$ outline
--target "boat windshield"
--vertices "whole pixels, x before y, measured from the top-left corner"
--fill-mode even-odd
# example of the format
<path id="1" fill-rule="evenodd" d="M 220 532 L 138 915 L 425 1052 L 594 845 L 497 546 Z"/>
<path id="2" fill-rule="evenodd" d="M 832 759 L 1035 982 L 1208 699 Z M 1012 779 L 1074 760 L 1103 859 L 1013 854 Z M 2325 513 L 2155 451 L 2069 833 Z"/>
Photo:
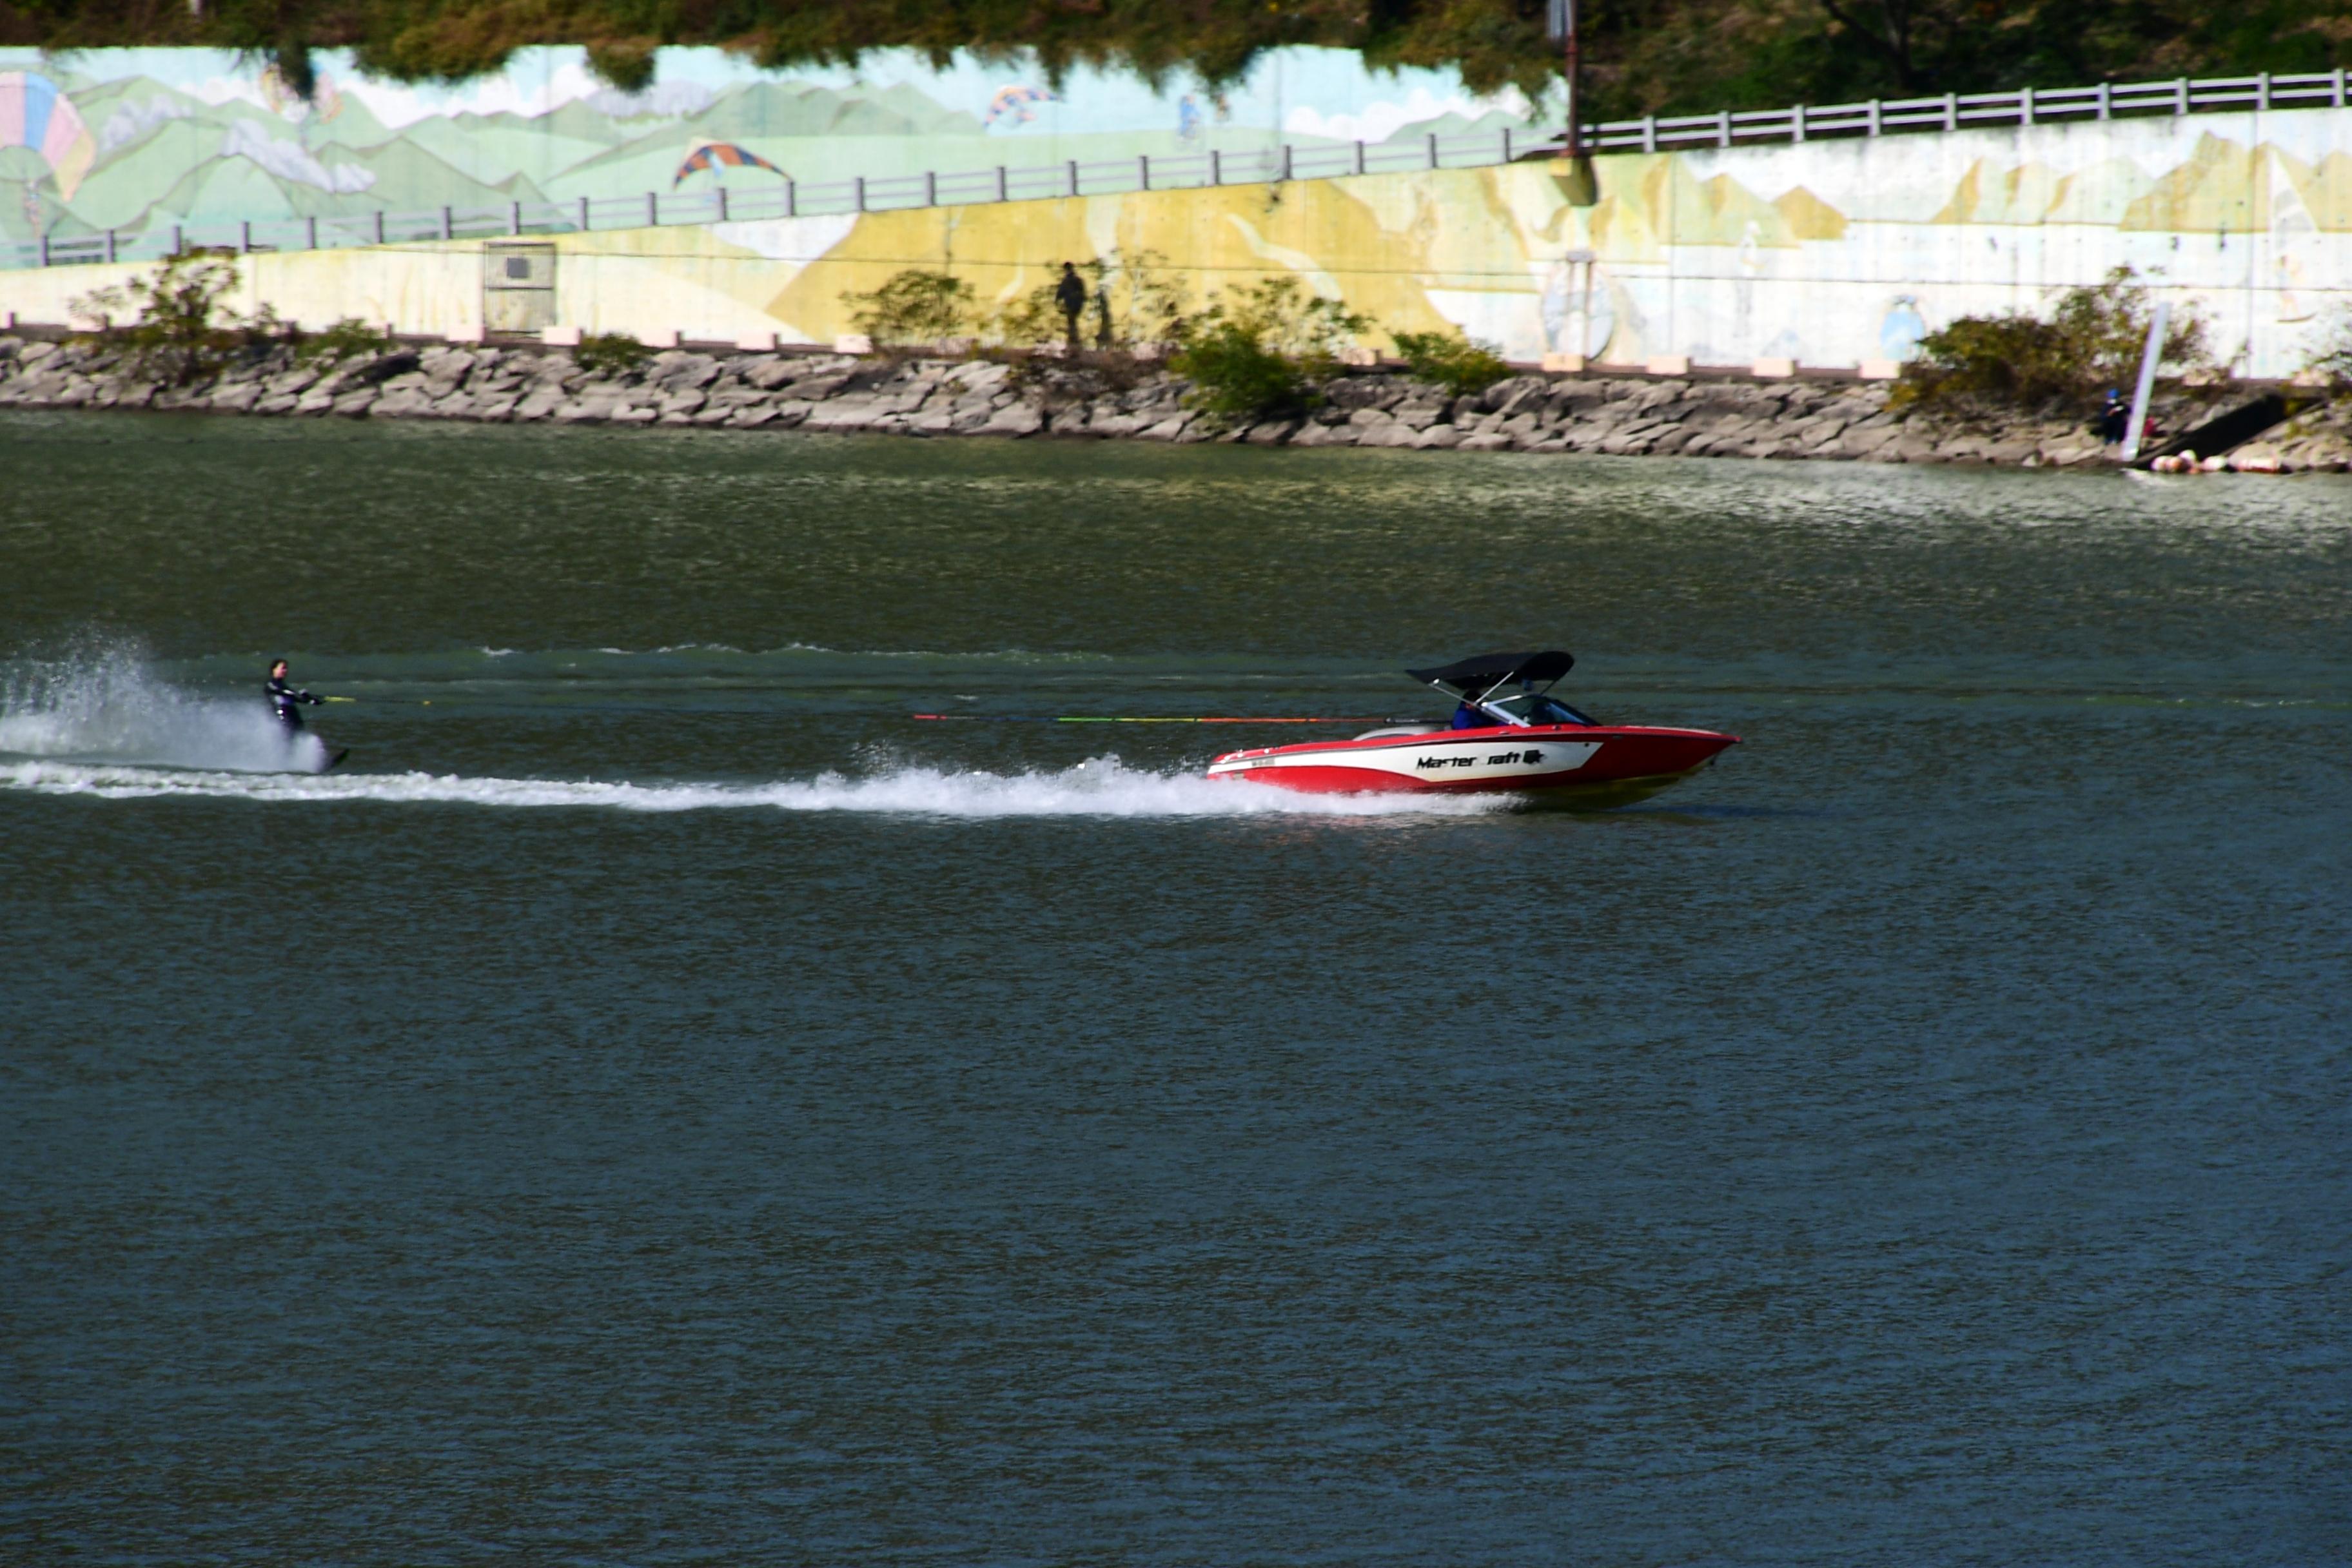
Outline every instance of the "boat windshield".
<path id="1" fill-rule="evenodd" d="M 1523 693 L 1486 700 L 1482 705 L 1488 712 L 1506 718 L 1512 724 L 1532 726 L 1564 725 L 1595 725 L 1598 721 L 1550 695 L 1539 693 Z"/>

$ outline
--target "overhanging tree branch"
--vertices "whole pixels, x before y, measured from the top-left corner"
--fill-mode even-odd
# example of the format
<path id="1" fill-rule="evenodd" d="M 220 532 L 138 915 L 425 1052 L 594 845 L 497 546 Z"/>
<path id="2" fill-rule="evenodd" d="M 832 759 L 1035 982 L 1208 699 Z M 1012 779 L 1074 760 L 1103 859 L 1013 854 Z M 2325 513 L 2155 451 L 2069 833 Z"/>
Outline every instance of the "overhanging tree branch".
<path id="1" fill-rule="evenodd" d="M 1883 33 L 1865 26 L 1858 14 L 1840 0 L 1819 0 L 1828 16 L 1885 58 L 1900 84 L 1906 89 L 1919 85 L 1912 57 L 1911 37 L 1914 18 L 1911 6 L 1904 0 L 1880 0 L 1878 9 L 1885 28 Z"/>

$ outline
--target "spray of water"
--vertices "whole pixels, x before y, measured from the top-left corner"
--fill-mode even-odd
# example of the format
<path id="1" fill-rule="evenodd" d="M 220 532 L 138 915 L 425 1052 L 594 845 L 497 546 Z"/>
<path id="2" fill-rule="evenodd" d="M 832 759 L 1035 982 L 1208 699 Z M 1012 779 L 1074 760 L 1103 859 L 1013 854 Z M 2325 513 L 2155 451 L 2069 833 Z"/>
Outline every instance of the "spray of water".
<path id="1" fill-rule="evenodd" d="M 55 658 L 22 658 L 0 666 L 0 789 L 112 799 L 230 798 L 257 802 L 447 804 L 495 808 L 568 807 L 648 813 L 712 810 L 866 813 L 967 819 L 1050 816 L 1210 817 L 1279 815 L 1339 816 L 1470 815 L 1497 808 L 1492 800 L 1363 795 L 1306 795 L 1260 785 L 1136 769 L 1109 755 L 1062 769 L 1003 773 L 889 763 L 865 776 L 829 772 L 804 779 L 740 783 L 637 782 L 321 772 L 328 753 L 315 736 L 285 734 L 258 697 L 229 699 L 193 693 L 161 678 L 135 649 L 91 646 Z"/>
<path id="2" fill-rule="evenodd" d="M 1387 795 L 1306 795 L 1260 785 L 1134 770 L 1114 758 L 1098 758 L 1066 769 L 1007 774 L 904 766 L 863 778 L 826 773 L 806 780 L 751 784 L 639 783 L 455 776 L 412 773 L 389 774 L 267 775 L 39 761 L 0 763 L 0 788 L 122 799 L 165 796 L 229 798 L 277 803 L 383 802 L 457 804 L 496 808 L 568 807 L 656 813 L 717 809 L 866 813 L 953 818 L 1080 816 L 1194 817 L 1280 815 L 1345 816 L 1472 815 L 1497 808 L 1492 798 L 1412 798 Z"/>
<path id="3" fill-rule="evenodd" d="M 289 735 L 274 721 L 257 691 L 241 700 L 209 697 L 179 689 L 160 678 L 134 650 L 92 647 L 52 658 L 19 658 L 0 666 L 0 758 L 17 759 L 16 770 L 83 766 L 202 770 L 214 774 L 314 773 L 326 765 L 327 752 L 315 735 Z"/>

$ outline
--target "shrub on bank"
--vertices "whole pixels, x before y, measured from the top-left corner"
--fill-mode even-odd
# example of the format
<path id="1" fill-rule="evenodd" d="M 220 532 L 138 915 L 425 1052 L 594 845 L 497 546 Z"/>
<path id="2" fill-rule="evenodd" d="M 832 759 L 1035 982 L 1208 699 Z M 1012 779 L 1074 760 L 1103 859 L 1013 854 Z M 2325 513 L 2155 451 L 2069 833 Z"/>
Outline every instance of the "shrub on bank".
<path id="1" fill-rule="evenodd" d="M 1339 370 L 1339 352 L 1374 326 L 1369 318 L 1348 310 L 1340 301 L 1306 294 L 1297 278 L 1284 277 L 1226 291 L 1206 311 L 1186 322 L 1171 367 L 1192 383 L 1192 405 L 1224 422 L 1235 424 L 1298 415 L 1319 401 L 1313 385 Z"/>
<path id="2" fill-rule="evenodd" d="M 651 351 L 634 336 L 625 332 L 584 334 L 574 353 L 575 363 L 583 370 L 597 375 L 614 375 L 625 374 L 637 368 L 650 357 Z"/>
<path id="3" fill-rule="evenodd" d="M 1087 289 L 1087 302 L 1080 320 L 1080 343 L 1100 353 L 1150 353 L 1181 341 L 1189 319 L 1187 291 L 1158 252 L 1143 249 L 1131 252 L 1115 252 L 1075 265 Z M 1055 275 L 1001 306 L 989 321 L 984 334 L 991 342 L 1013 350 L 1058 349 L 1066 344 L 1067 322 L 1055 296 L 1059 279 Z"/>
<path id="4" fill-rule="evenodd" d="M 1076 265 L 1087 291 L 1078 327 L 1086 375 L 1124 386 L 1148 359 L 1168 351 L 1170 367 L 1191 383 L 1190 405 L 1230 426 L 1304 414 L 1320 400 L 1315 385 L 1339 371 L 1342 353 L 1376 326 L 1369 318 L 1308 291 L 1297 277 L 1278 277 L 1225 290 L 1204 310 L 1192 310 L 1183 282 L 1157 252 L 1110 253 Z M 973 334 L 977 314 L 972 286 L 947 272 L 908 268 L 870 291 L 844 295 L 854 325 L 878 347 L 927 347 Z M 1415 376 L 1458 396 L 1482 392 L 1511 374 L 1493 346 L 1454 332 L 1397 333 L 1394 340 Z M 1056 274 L 999 305 L 976 334 L 999 349 L 1057 354 L 1068 345 L 1069 321 L 1057 299 L 1060 278 Z M 1081 366 L 1024 360 L 1017 373 L 1024 384 L 1042 375 L 1059 388 Z"/>
<path id="5" fill-rule="evenodd" d="M 1034 287 L 1001 305 L 989 320 L 983 335 L 992 344 L 1012 350 L 1059 350 L 1066 342 L 1066 322 L 1055 298 L 1056 281 L 1049 280 Z M 1090 263 L 1081 268 L 1082 274 L 1100 272 L 1099 263 Z M 1105 334 L 1097 322 L 1097 340 Z"/>
<path id="6" fill-rule="evenodd" d="M 2338 305 L 2326 320 L 2302 368 L 2306 372 L 2315 372 L 2325 377 L 2329 385 L 2340 388 L 2352 385 L 2352 304 Z"/>
<path id="7" fill-rule="evenodd" d="M 852 323 L 877 347 L 929 346 L 966 335 L 974 311 L 975 297 L 971 285 L 948 273 L 909 268 L 894 275 L 874 291 L 846 295 L 845 301 L 853 304 Z"/>
<path id="8" fill-rule="evenodd" d="M 91 339 L 122 354 L 124 367 L 142 379 L 184 387 L 209 379 L 238 363 L 253 363 L 286 347 L 302 363 L 372 357 L 390 351 L 392 337 L 379 326 L 349 316 L 313 334 L 265 305 L 247 316 L 230 310 L 226 301 L 239 279 L 236 253 L 224 249 L 192 248 L 167 258 L 152 272 L 72 301 L 76 312 L 100 321 Z M 124 311 L 136 311 L 128 323 L 116 321 Z"/>
<path id="9" fill-rule="evenodd" d="M 1512 374 L 1493 345 L 1473 340 L 1458 332 L 1402 332 L 1393 335 L 1398 351 L 1414 379 L 1440 385 L 1455 396 L 1473 395 L 1508 377 Z"/>
<path id="10" fill-rule="evenodd" d="M 2117 267 L 2100 284 L 2065 289 L 2047 320 L 2021 312 L 1961 317 L 1920 340 L 1921 358 L 1908 365 L 1890 398 L 1890 406 L 1990 405 L 2028 411 L 2057 404 L 2086 402 L 2105 387 L 2128 386 L 2136 378 L 2153 312 L 2147 290 L 2130 267 Z M 2184 310 L 2168 326 L 2159 362 L 2181 370 L 2210 363 L 2203 321 Z"/>
<path id="11" fill-rule="evenodd" d="M 1162 351 L 1182 341 L 1190 317 L 1190 292 L 1161 253 L 1146 248 L 1111 253 L 1091 280 L 1101 335 L 1112 346 L 1135 351 Z"/>
<path id="12" fill-rule="evenodd" d="M 142 376 L 172 385 L 187 385 L 216 373 L 247 340 L 245 328 L 277 329 L 279 324 L 272 311 L 244 324 L 223 303 L 239 279 L 234 252 L 195 247 L 171 256 L 150 273 L 71 301 L 76 313 L 100 320 L 99 339 L 123 351 L 130 364 Z M 137 311 L 131 323 L 118 326 L 114 317 L 126 310 Z"/>
<path id="13" fill-rule="evenodd" d="M 1195 333 L 1172 360 L 1171 367 L 1192 382 L 1191 405 L 1228 423 L 1244 423 L 1304 412 L 1312 395 L 1306 376 L 1291 359 L 1267 347 L 1259 336 L 1236 322 L 1222 322 Z"/>
<path id="14" fill-rule="evenodd" d="M 377 325 L 354 317 L 343 317 L 320 331 L 302 336 L 295 347 L 298 360 L 304 362 L 332 362 L 349 358 L 371 357 L 389 352 L 393 344 L 390 335 Z"/>

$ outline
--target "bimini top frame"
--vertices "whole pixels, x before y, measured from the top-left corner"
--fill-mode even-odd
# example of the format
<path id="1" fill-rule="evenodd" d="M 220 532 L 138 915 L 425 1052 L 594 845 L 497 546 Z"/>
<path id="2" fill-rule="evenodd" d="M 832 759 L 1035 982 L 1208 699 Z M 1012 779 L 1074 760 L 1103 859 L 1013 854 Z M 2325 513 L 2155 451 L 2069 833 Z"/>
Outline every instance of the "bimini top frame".
<path id="1" fill-rule="evenodd" d="M 1542 683 L 1538 689 L 1547 689 L 1571 670 L 1574 656 L 1562 650 L 1531 652 L 1498 652 L 1472 657 L 1444 666 L 1406 670 L 1407 674 L 1418 681 L 1458 695 L 1465 701 L 1476 707 L 1497 689 L 1514 682 Z"/>

